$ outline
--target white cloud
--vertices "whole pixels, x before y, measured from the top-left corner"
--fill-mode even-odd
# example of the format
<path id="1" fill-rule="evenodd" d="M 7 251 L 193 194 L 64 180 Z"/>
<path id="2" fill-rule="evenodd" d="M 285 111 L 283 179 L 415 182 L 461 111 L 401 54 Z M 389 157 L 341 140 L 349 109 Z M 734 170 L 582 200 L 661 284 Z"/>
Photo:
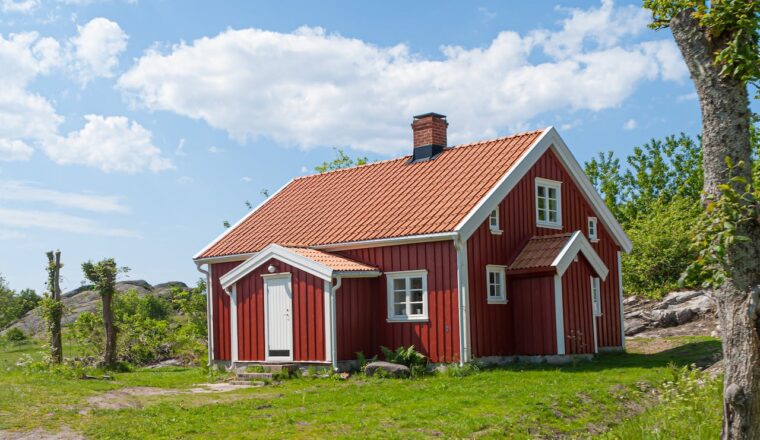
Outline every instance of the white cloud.
<path id="1" fill-rule="evenodd" d="M 675 80 L 686 75 L 674 43 L 668 39 L 639 43 L 632 38 L 646 30 L 647 14 L 636 7 L 615 8 L 609 0 L 594 9 L 567 9 L 568 17 L 556 31 L 536 30 L 523 34 L 504 30 L 485 48 L 441 47 L 443 58 L 431 59 L 412 53 L 406 45 L 383 47 L 306 26 L 288 34 L 257 29 L 228 30 L 220 34 L 173 46 L 167 53 L 149 49 L 117 82 L 132 103 L 153 110 L 163 110 L 206 121 L 210 126 L 221 129 L 240 142 L 263 137 L 284 145 L 350 147 L 386 154 L 405 153 L 409 145 L 409 122 L 413 114 L 435 111 L 449 115 L 451 144 L 488 137 L 529 126 L 541 114 L 578 110 L 596 111 L 620 106 L 643 81 Z"/>
<path id="2" fill-rule="evenodd" d="M 2 0 L 0 5 L 0 9 L 4 12 L 8 12 L 29 13 L 36 9 L 40 4 L 40 0 Z"/>
<path id="3" fill-rule="evenodd" d="M 116 236 L 125 237 L 139 237 L 139 234 L 135 231 L 125 229 L 105 227 L 90 219 L 81 217 L 64 214 L 52 211 L 46 211 L 0 208 L 0 225 L 16 228 L 26 229 L 27 228 L 38 228 L 87 235 Z"/>
<path id="4" fill-rule="evenodd" d="M 74 49 L 73 54 L 75 67 L 78 71 L 80 81 L 84 84 L 97 77 L 112 77 L 119 62 L 118 57 L 127 47 L 128 36 L 117 23 L 102 17 L 97 17 L 83 26 L 78 27 L 79 35 L 71 39 Z"/>
<path id="5" fill-rule="evenodd" d="M 300 170 L 302 174 L 303 173 L 308 173 L 310 169 L 305 166 L 301 166 Z"/>
<path id="6" fill-rule="evenodd" d="M 177 156 L 186 156 L 186 154 L 184 150 L 184 147 L 186 142 L 185 138 L 180 138 L 174 154 Z"/>
<path id="7" fill-rule="evenodd" d="M 13 140 L 0 138 L 0 161 L 21 161 L 28 160 L 33 153 L 33 149 L 30 146 L 23 142 L 18 140 Z"/>
<path id="8" fill-rule="evenodd" d="M 212 154 L 218 154 L 223 152 L 226 150 L 216 147 L 217 146 L 212 146 L 208 148 L 208 152 Z"/>
<path id="9" fill-rule="evenodd" d="M 244 176 L 243 178 L 242 176 L 242 181 L 247 182 L 245 183 L 250 183 L 252 180 L 252 178 L 248 176 Z"/>
<path id="10" fill-rule="evenodd" d="M 0 181 L 0 200 L 8 201 L 35 202 L 47 203 L 62 207 L 84 210 L 93 212 L 112 213 L 130 213 L 129 207 L 122 204 L 119 197 L 69 192 L 46 188 L 32 182 L 14 181 Z"/>
<path id="11" fill-rule="evenodd" d="M 7 240 L 21 239 L 26 237 L 27 236 L 19 231 L 6 229 L 0 229 L 0 241 Z"/>
<path id="12" fill-rule="evenodd" d="M 626 130 L 632 130 L 636 128 L 637 126 L 637 121 L 634 119 L 629 119 L 624 123 L 623 128 Z"/>
<path id="13" fill-rule="evenodd" d="M 103 116 L 90 114 L 85 116 L 87 122 L 81 130 L 72 132 L 65 137 L 57 137 L 44 144 L 45 153 L 58 164 L 79 164 L 98 168 L 106 172 L 114 172 L 134 173 L 146 170 L 157 172 L 173 168 L 171 161 L 163 156 L 160 150 L 152 144 L 150 131 L 134 121 L 130 122 L 126 117 L 116 116 Z"/>

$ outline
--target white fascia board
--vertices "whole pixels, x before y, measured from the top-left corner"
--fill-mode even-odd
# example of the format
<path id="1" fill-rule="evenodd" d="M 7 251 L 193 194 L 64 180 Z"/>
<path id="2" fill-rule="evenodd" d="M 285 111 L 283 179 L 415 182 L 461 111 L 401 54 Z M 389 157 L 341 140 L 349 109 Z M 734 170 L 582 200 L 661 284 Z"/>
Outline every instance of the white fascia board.
<path id="1" fill-rule="evenodd" d="M 292 179 L 268 197 L 253 209 L 232 226 L 228 228 L 220 234 L 206 246 L 197 253 L 192 259 L 197 259 L 207 250 L 231 232 L 257 211 L 268 202 L 274 198 L 281 191 L 292 183 L 296 179 Z"/>
<path id="2" fill-rule="evenodd" d="M 370 278 L 379 277 L 382 273 L 376 270 L 374 271 L 333 271 L 333 277 L 350 278 Z"/>
<path id="3" fill-rule="evenodd" d="M 240 254 L 235 254 L 223 256 L 215 257 L 211 257 L 195 259 L 194 262 L 197 264 L 214 264 L 226 262 L 240 261 L 244 261 L 257 254 L 256 251 L 252 253 Z"/>
<path id="4" fill-rule="evenodd" d="M 551 141 L 553 149 L 587 200 L 591 205 L 598 218 L 604 225 L 624 252 L 629 253 L 633 246 L 631 241 L 590 181 L 566 144 L 554 128 L 551 128 Z"/>
<path id="5" fill-rule="evenodd" d="M 604 263 L 585 237 L 580 231 L 576 231 L 570 238 L 552 263 L 551 265 L 556 268 L 557 274 L 561 277 L 565 272 L 573 261 L 578 252 L 582 252 L 592 267 L 602 280 L 606 279 L 609 271 Z"/>
<path id="6" fill-rule="evenodd" d="M 478 203 L 460 222 L 455 229 L 459 234 L 462 239 L 466 241 L 488 217 L 488 216 L 511 191 L 549 147 L 550 143 L 546 141 L 547 135 L 554 129 L 548 126 L 527 150 L 486 195 Z"/>
<path id="7" fill-rule="evenodd" d="M 304 257 L 276 244 L 271 244 L 260 252 L 235 268 L 220 278 L 220 282 L 225 290 L 265 262 L 271 258 L 275 258 L 282 262 L 298 268 L 314 275 L 324 280 L 331 280 L 333 275 L 333 270 L 326 266 Z"/>
<path id="8" fill-rule="evenodd" d="M 309 246 L 313 249 L 328 251 L 334 251 L 369 248 L 387 246 L 406 244 L 431 242 L 438 241 L 453 240 L 459 235 L 455 232 L 443 232 L 437 233 L 415 235 L 377 239 L 338 243 Z"/>
<path id="9" fill-rule="evenodd" d="M 627 253 L 632 250 L 632 243 L 619 224 L 585 174 L 577 161 L 554 127 L 550 126 L 544 130 L 534 143 L 517 162 L 497 183 L 464 219 L 457 225 L 456 230 L 464 240 L 468 239 L 486 219 L 489 213 L 494 210 L 549 148 L 553 150 L 602 223 L 611 234 L 616 243 Z"/>

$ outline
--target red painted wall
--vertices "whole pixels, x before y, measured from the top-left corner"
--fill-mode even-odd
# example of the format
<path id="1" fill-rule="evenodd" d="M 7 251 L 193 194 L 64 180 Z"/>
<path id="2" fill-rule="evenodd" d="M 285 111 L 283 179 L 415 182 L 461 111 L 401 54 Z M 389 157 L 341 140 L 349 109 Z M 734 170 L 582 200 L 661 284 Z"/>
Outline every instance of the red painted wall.
<path id="1" fill-rule="evenodd" d="M 264 283 L 261 275 L 268 274 L 267 267 L 273 263 L 278 269 L 278 273 L 291 273 L 293 307 L 292 312 L 293 334 L 293 351 L 294 361 L 325 361 L 324 318 L 324 280 L 272 258 L 237 282 L 238 318 L 238 358 L 242 361 L 263 361 L 265 357 Z"/>
<path id="2" fill-rule="evenodd" d="M 567 354 L 594 353 L 593 328 L 593 308 L 591 294 L 591 284 L 590 277 L 594 273 L 584 257 L 580 254 L 577 260 L 570 265 L 562 278 L 565 342 L 565 349 Z"/>
<path id="3" fill-rule="evenodd" d="M 212 313 L 213 315 L 212 336 L 214 340 L 214 347 L 213 356 L 214 360 L 231 360 L 230 314 L 230 298 L 224 291 L 219 281 L 220 277 L 228 272 L 242 262 L 228 262 L 224 263 L 210 264 Z"/>
<path id="4" fill-rule="evenodd" d="M 487 356 L 521 354 L 516 344 L 516 335 L 527 322 L 516 310 L 511 299 L 512 291 L 507 293 L 509 301 L 507 305 L 488 304 L 486 294 L 486 264 L 507 265 L 513 261 L 529 238 L 535 235 L 551 235 L 579 230 L 587 234 L 587 218 L 596 215 L 554 153 L 550 149 L 534 165 L 499 205 L 501 235 L 492 235 L 486 219 L 468 240 L 468 271 L 471 318 L 471 342 L 474 356 Z M 599 332 L 600 346 L 620 346 L 619 296 L 616 252 L 619 248 L 600 221 L 598 227 L 599 242 L 592 244 L 610 271 L 610 275 L 602 284 L 602 300 L 604 315 L 600 318 Z M 563 182 L 561 191 L 562 203 L 562 230 L 536 227 L 534 182 L 536 177 L 540 177 Z"/>
<path id="5" fill-rule="evenodd" d="M 354 280 L 345 280 L 342 288 L 338 292 L 338 358 L 342 360 L 355 359 L 355 352 L 361 350 L 367 355 L 378 354 L 381 345 L 391 348 L 413 345 L 434 362 L 454 362 L 459 360 L 459 352 L 456 251 L 452 241 L 435 242 L 381 247 L 343 251 L 343 255 L 378 267 L 382 273 L 407 270 L 428 269 L 428 322 L 398 323 L 387 323 L 387 306 L 386 279 L 385 275 L 360 285 Z M 350 333 L 365 332 L 368 326 L 371 321 L 372 339 L 365 335 L 359 336 Z M 351 314 L 346 311 L 346 307 L 351 307 Z"/>
<path id="6" fill-rule="evenodd" d="M 513 328 L 505 328 L 513 337 L 513 350 L 506 352 L 521 355 L 545 355 L 556 354 L 556 325 L 554 309 L 554 299 L 553 276 L 540 276 L 527 278 L 514 278 L 509 281 L 510 294 L 509 299 L 515 318 Z"/>

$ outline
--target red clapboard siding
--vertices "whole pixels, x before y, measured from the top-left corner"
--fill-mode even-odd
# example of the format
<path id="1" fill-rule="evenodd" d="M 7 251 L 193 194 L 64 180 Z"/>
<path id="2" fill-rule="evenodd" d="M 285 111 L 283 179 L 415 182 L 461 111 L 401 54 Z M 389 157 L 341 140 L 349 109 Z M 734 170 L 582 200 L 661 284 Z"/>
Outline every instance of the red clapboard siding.
<path id="1" fill-rule="evenodd" d="M 556 354 L 556 326 L 554 310 L 553 276 L 541 276 L 528 278 L 515 278 L 510 280 L 508 284 L 511 294 L 509 298 L 514 312 L 515 325 L 513 329 L 515 354 L 524 355 L 545 355 Z"/>
<path id="2" fill-rule="evenodd" d="M 517 332 L 513 333 L 510 329 L 527 325 L 515 309 L 511 298 L 514 291 L 507 292 L 509 301 L 508 305 L 488 304 L 486 293 L 486 264 L 507 265 L 512 262 L 530 237 L 536 235 L 551 235 L 579 230 L 587 235 L 587 218 L 597 216 L 555 154 L 550 149 L 534 165 L 499 205 L 500 225 L 503 231 L 502 235 L 493 235 L 486 219 L 468 240 L 468 270 L 471 322 L 471 342 L 474 356 L 489 356 L 511 354 L 522 354 L 516 344 Z M 598 227 L 599 241 L 592 245 L 610 271 L 608 278 L 602 284 L 602 301 L 604 313 L 599 320 L 599 336 L 600 346 L 621 346 L 617 259 L 617 252 L 619 248 L 600 221 Z M 544 178 L 563 182 L 561 191 L 562 201 L 562 230 L 536 227 L 534 182 L 536 177 Z"/>
<path id="3" fill-rule="evenodd" d="M 354 280 L 344 280 L 343 286 L 337 293 L 338 344 L 339 360 L 355 359 L 355 352 L 361 350 L 367 355 L 379 354 L 380 345 L 392 348 L 412 345 L 434 362 L 453 362 L 459 360 L 459 352 L 456 251 L 452 241 L 435 242 L 342 251 L 343 255 L 377 267 L 384 273 L 389 272 L 424 269 L 428 270 L 428 322 L 396 323 L 387 323 L 386 275 L 359 284 Z M 366 331 L 367 322 L 371 322 L 371 341 L 367 335 L 348 334 Z M 347 285 L 351 287 L 345 291 Z"/>
<path id="4" fill-rule="evenodd" d="M 593 271 L 584 257 L 580 255 L 576 261 L 572 263 L 562 277 L 563 303 L 564 314 L 565 348 L 567 354 L 594 353 L 594 333 L 592 317 L 593 311 L 591 292 L 591 278 Z"/>
<path id="5" fill-rule="evenodd" d="M 265 357 L 264 281 L 261 275 L 268 274 L 268 266 L 273 263 L 280 273 L 291 273 L 293 307 L 292 311 L 293 333 L 293 351 L 294 361 L 325 361 L 324 316 L 324 280 L 272 258 L 237 282 L 238 314 L 238 358 L 242 361 L 263 361 Z"/>
<path id="6" fill-rule="evenodd" d="M 210 264 L 211 292 L 212 309 L 213 319 L 212 336 L 214 340 L 214 347 L 213 358 L 216 360 L 231 360 L 230 312 L 230 300 L 229 296 L 223 289 L 219 281 L 222 276 L 242 262 L 227 262 L 225 263 Z"/>

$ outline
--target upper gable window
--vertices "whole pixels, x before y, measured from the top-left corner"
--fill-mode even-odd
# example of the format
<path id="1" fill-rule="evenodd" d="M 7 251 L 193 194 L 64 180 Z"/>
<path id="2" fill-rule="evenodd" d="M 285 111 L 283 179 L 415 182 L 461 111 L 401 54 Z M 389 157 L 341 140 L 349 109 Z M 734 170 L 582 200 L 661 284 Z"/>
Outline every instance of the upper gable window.
<path id="1" fill-rule="evenodd" d="M 588 217 L 588 236 L 589 240 L 593 242 L 598 241 L 598 237 L 597 218 L 595 217 Z"/>
<path id="2" fill-rule="evenodd" d="M 392 272 L 386 273 L 387 282 L 388 308 L 388 321 L 423 321 L 428 319 L 427 288 L 427 271 L 423 270 L 416 271 Z"/>
<path id="3" fill-rule="evenodd" d="M 503 232 L 500 228 L 500 222 L 499 213 L 498 209 L 494 209 L 489 215 L 489 229 L 492 234 L 500 234 Z"/>
<path id="4" fill-rule="evenodd" d="M 562 225 L 561 200 L 561 182 L 539 178 L 535 178 L 536 213 L 537 226 L 555 228 L 561 229 Z"/>

